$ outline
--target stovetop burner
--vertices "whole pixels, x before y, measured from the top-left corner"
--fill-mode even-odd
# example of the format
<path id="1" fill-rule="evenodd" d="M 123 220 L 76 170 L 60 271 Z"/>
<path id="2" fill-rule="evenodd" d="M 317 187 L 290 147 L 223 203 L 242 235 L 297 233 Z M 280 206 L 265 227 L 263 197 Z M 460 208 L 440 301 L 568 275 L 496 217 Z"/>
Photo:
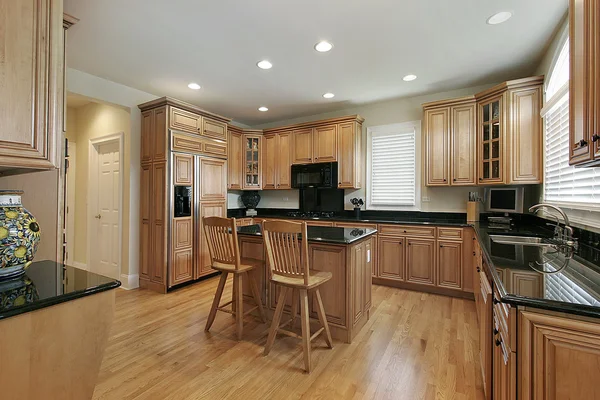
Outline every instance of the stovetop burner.
<path id="1" fill-rule="evenodd" d="M 289 212 L 288 211 L 287 216 L 297 218 L 321 218 L 325 219 L 334 217 L 334 213 L 332 212 L 322 212 L 324 211 L 316 212 L 309 212 L 295 211 L 293 212 Z"/>

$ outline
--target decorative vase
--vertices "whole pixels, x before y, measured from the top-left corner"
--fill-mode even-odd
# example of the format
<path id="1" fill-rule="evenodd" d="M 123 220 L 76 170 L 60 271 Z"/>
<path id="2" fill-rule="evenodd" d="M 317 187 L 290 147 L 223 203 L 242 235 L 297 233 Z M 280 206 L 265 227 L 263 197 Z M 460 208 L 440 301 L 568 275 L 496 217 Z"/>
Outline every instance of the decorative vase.
<path id="1" fill-rule="evenodd" d="M 14 279 L 8 281 L 0 282 L 0 309 L 6 310 L 32 303 L 39 299 L 39 294 L 34 284 L 27 275 L 23 275 L 22 277 Z"/>
<path id="2" fill-rule="evenodd" d="M 254 216 L 258 214 L 255 209 L 260 201 L 261 197 L 258 191 L 244 191 L 241 196 L 241 200 L 247 210 L 246 213 L 247 216 Z"/>
<path id="3" fill-rule="evenodd" d="M 6 279 L 15 277 L 24 273 L 25 268 L 29 266 L 35 255 L 40 239 L 40 228 L 36 220 L 31 213 L 26 210 L 22 205 L 21 200 L 22 191 L 16 190 L 0 190 L 0 279 Z"/>

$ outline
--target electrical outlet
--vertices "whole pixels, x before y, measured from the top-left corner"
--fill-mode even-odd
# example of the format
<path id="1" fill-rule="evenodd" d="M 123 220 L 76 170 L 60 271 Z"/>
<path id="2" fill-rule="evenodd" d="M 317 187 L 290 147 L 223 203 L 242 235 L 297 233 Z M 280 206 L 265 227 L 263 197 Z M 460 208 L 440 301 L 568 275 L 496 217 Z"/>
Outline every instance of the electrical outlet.
<path id="1" fill-rule="evenodd" d="M 289 197 L 283 197 L 282 200 L 284 202 L 288 202 L 289 201 Z"/>
<path id="2" fill-rule="evenodd" d="M 422 197 L 422 202 L 429 202 L 431 201 L 430 197 L 424 196 L 426 197 Z"/>

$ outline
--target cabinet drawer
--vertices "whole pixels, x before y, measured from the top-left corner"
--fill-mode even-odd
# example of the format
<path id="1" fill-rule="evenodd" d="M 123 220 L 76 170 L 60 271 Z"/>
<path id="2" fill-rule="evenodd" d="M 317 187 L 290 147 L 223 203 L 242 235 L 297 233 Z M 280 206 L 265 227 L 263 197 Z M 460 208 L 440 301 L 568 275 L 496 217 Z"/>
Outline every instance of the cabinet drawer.
<path id="1" fill-rule="evenodd" d="M 424 237 L 435 238 L 436 229 L 435 227 L 415 226 L 389 225 L 381 224 L 380 223 L 379 228 L 379 234 L 384 235 L 388 235 L 418 237 Z"/>
<path id="2" fill-rule="evenodd" d="M 498 301 L 499 296 L 496 290 L 494 290 L 493 305 L 493 310 L 494 316 L 497 320 L 498 326 L 497 328 L 504 344 L 508 351 L 517 351 L 516 342 L 516 310 L 509 305 Z"/>
<path id="3" fill-rule="evenodd" d="M 172 141 L 172 147 L 173 151 L 179 151 L 188 152 L 201 153 L 202 151 L 203 144 L 201 140 L 188 136 L 177 134 L 173 134 Z"/>
<path id="4" fill-rule="evenodd" d="M 226 157 L 227 155 L 227 145 L 224 143 L 204 143 L 203 146 L 203 152 L 209 154 Z"/>
<path id="5" fill-rule="evenodd" d="M 203 126 L 202 133 L 205 136 L 211 137 L 219 139 L 226 140 L 227 124 L 214 120 L 204 117 L 202 125 Z"/>
<path id="6" fill-rule="evenodd" d="M 334 223 L 330 221 L 329 222 L 325 221 L 315 221 L 309 220 L 311 221 L 306 221 L 308 227 L 309 226 L 314 226 L 333 227 L 334 225 Z"/>
<path id="7" fill-rule="evenodd" d="M 334 226 L 336 227 L 353 228 L 364 228 L 377 229 L 377 225 L 375 224 L 362 223 L 346 222 L 334 222 Z"/>
<path id="8" fill-rule="evenodd" d="M 438 227 L 438 237 L 439 239 L 450 240 L 458 240 L 462 241 L 463 237 L 463 229 L 461 228 Z"/>

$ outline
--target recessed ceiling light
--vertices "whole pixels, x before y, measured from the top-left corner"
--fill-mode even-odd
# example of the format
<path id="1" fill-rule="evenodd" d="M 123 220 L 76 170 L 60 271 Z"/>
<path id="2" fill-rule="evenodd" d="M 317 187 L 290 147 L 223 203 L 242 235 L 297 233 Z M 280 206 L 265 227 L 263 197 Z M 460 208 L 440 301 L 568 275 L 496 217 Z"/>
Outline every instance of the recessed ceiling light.
<path id="1" fill-rule="evenodd" d="M 258 108 L 259 111 L 264 112 L 268 111 L 268 108 L 264 106 L 262 106 Z"/>
<path id="2" fill-rule="evenodd" d="M 505 22 L 512 17 L 512 13 L 507 11 L 503 11 L 497 13 L 493 15 L 487 19 L 487 24 L 493 25 L 500 24 L 504 22 Z"/>
<path id="3" fill-rule="evenodd" d="M 328 92 L 324 94 L 323 93 L 323 97 L 327 99 L 333 98 L 335 95 L 334 93 Z"/>
<path id="4" fill-rule="evenodd" d="M 404 75 L 403 80 L 409 82 L 407 81 L 412 81 L 416 79 L 417 77 L 417 76 L 413 74 L 410 74 L 405 76 Z"/>
<path id="5" fill-rule="evenodd" d="M 319 52 L 327 52 L 331 50 L 333 46 L 332 44 L 326 41 L 321 41 L 314 46 L 315 50 Z"/>
<path id="6" fill-rule="evenodd" d="M 259 68 L 267 70 L 272 68 L 272 63 L 267 60 L 262 60 L 257 63 L 257 65 Z"/>
<path id="7" fill-rule="evenodd" d="M 188 84 L 188 88 L 195 90 L 197 90 L 201 89 L 201 86 L 199 84 L 195 83 L 194 84 L 193 82 Z"/>

